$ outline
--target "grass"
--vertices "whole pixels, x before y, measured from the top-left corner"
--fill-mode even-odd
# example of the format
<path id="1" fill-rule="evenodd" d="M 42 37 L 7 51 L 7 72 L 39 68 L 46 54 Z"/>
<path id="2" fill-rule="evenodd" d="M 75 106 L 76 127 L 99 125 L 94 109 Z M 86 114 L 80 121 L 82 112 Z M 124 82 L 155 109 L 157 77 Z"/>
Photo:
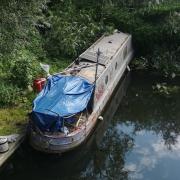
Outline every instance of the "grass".
<path id="1" fill-rule="evenodd" d="M 68 58 L 66 58 L 60 57 L 62 58 L 58 59 L 53 58 L 52 60 L 48 60 L 43 63 L 46 63 L 50 65 L 50 73 L 52 74 L 57 73 L 63 71 L 71 62 L 72 64 L 72 59 Z"/>
<path id="2" fill-rule="evenodd" d="M 28 111 L 27 109 L 20 107 L 16 107 L 12 108 L 8 108 L 0 109 L 0 135 L 6 135 L 16 133 L 21 133 L 25 128 L 27 123 L 28 117 L 27 115 Z"/>
<path id="3" fill-rule="evenodd" d="M 16 133 L 20 133 L 25 130 L 26 126 L 28 122 L 28 118 L 27 113 L 30 112 L 31 108 L 31 105 L 33 100 L 36 95 L 36 94 L 32 92 L 33 93 L 27 93 L 24 102 L 15 107 L 12 107 L 0 108 L 0 136 L 2 135 L 6 135 Z M 50 72 L 51 74 L 55 73 L 60 72 L 69 65 L 72 61 L 73 60 L 63 58 L 60 59 L 52 59 L 52 61 L 48 60 L 46 63 L 50 65 Z"/>

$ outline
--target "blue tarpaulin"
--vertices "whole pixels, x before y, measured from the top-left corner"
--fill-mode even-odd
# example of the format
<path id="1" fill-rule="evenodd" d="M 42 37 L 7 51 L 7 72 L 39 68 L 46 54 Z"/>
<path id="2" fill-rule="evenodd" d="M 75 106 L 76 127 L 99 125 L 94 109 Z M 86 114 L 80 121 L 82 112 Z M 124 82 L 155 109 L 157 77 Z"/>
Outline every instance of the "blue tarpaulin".
<path id="1" fill-rule="evenodd" d="M 94 85 L 89 82 L 85 79 L 81 77 L 77 76 L 70 76 L 54 75 L 49 77 L 45 87 L 44 88 L 38 95 L 35 99 L 33 103 L 33 110 L 31 116 L 34 123 L 43 131 L 59 131 L 62 126 L 62 121 L 65 120 L 73 121 L 73 118 L 69 119 L 66 119 L 67 116 L 70 116 L 77 113 L 81 112 L 86 109 L 93 93 Z"/>

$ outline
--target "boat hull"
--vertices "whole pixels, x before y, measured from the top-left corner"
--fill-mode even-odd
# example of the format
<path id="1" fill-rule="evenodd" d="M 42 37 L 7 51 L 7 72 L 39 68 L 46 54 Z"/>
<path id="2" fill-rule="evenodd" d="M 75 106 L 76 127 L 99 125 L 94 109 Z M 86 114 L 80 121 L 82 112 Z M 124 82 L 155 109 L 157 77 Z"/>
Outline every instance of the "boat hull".
<path id="1" fill-rule="evenodd" d="M 59 136 L 51 135 L 52 136 L 45 135 L 35 131 L 35 130 L 31 129 L 29 133 L 30 143 L 32 147 L 39 151 L 50 153 L 60 154 L 71 150 L 75 148 L 84 142 L 91 133 L 96 124 L 97 124 L 98 118 L 101 114 L 108 101 L 111 97 L 113 93 L 113 92 L 124 73 L 133 56 L 133 51 L 131 51 L 121 65 L 119 69 L 113 77 L 111 81 L 106 89 L 103 93 L 100 99 L 96 103 L 95 107 L 92 112 L 88 119 L 86 124 L 82 127 L 74 131 L 74 132 L 62 137 L 63 136 Z"/>

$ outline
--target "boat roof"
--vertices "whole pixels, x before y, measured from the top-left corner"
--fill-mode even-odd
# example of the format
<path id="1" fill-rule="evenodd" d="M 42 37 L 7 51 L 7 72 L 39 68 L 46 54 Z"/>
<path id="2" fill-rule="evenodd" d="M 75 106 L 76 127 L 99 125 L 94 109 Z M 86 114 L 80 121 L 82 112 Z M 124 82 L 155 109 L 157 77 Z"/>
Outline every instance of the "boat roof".
<path id="1" fill-rule="evenodd" d="M 123 45 L 127 39 L 127 38 L 131 35 L 120 32 L 116 32 L 111 35 L 105 36 L 103 36 L 98 40 L 89 48 L 83 53 L 79 56 L 81 59 L 85 59 L 96 62 L 97 60 L 97 55 L 98 47 L 101 53 L 101 54 L 99 58 L 99 63 L 103 64 L 104 65 L 108 64 L 109 61 Z"/>

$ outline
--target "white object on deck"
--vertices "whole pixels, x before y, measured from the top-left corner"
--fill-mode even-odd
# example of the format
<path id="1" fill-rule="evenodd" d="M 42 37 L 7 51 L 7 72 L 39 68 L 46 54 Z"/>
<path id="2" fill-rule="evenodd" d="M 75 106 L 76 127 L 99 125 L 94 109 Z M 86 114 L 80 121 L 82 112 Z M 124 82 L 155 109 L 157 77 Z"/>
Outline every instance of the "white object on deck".
<path id="1" fill-rule="evenodd" d="M 6 163 L 6 162 L 13 154 L 21 144 L 23 141 L 25 137 L 25 134 L 20 134 L 22 135 L 15 134 L 17 135 L 13 135 L 14 138 L 15 136 L 16 140 L 14 143 L 14 141 L 11 143 L 9 143 L 9 150 L 7 152 L 1 153 L 0 154 L 0 167 L 2 167 L 2 165 Z M 6 136 L 7 140 L 7 141 L 11 140 L 7 138 L 13 137 L 12 136 L 10 134 L 10 136 Z M 0 138 L 5 137 L 5 136 L 0 136 Z"/>
<path id="2" fill-rule="evenodd" d="M 0 153 L 4 153 L 4 152 L 8 151 L 9 148 L 7 138 L 0 138 Z"/>

